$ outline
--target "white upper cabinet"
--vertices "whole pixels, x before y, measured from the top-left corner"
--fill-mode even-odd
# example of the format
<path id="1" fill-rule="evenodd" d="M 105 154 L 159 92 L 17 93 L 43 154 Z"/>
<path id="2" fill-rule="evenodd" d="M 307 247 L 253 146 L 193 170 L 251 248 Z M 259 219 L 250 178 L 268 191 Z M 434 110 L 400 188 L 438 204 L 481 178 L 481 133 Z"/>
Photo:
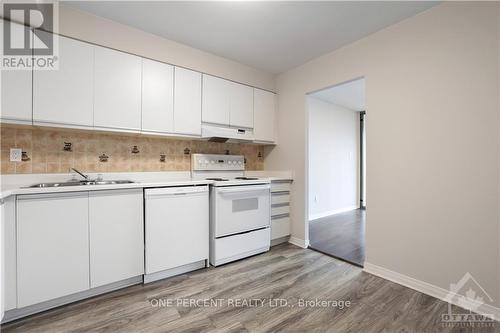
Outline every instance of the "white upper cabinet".
<path id="1" fill-rule="evenodd" d="M 203 77 L 202 111 L 202 122 L 224 125 L 230 125 L 230 81 L 204 74 Z"/>
<path id="2" fill-rule="evenodd" d="M 3 122 L 10 122 L 28 124 L 32 124 L 32 74 L 31 70 L 5 70 L 1 69 L 1 94 L 0 117 Z M 11 33 L 19 36 L 24 34 L 23 30 L 28 28 L 11 22 Z M 4 21 L 0 19 L 0 34 L 3 36 Z"/>
<path id="3" fill-rule="evenodd" d="M 230 90 L 230 126 L 236 127 L 253 128 L 254 126 L 254 119 L 253 110 L 254 106 L 253 95 L 253 88 L 248 86 L 232 82 L 229 82 Z"/>
<path id="4" fill-rule="evenodd" d="M 255 141 L 259 141 L 272 143 L 275 142 L 275 120 L 276 98 L 275 94 L 270 92 L 259 89 L 254 89 L 254 135 Z"/>
<path id="5" fill-rule="evenodd" d="M 93 87 L 94 47 L 89 44 L 65 37 L 59 36 L 58 70 L 34 70 L 33 75 L 33 122 L 72 125 L 89 127 L 93 126 Z M 38 34 L 50 34 L 38 30 Z"/>
<path id="6" fill-rule="evenodd" d="M 174 117 L 174 132 L 178 134 L 197 135 L 201 135 L 202 82 L 202 77 L 201 73 L 186 69 L 177 67 L 175 67 Z"/>
<path id="7" fill-rule="evenodd" d="M 171 133 L 174 128 L 174 70 L 173 66 L 152 60 L 142 59 L 142 131 L 147 132 Z"/>
<path id="8" fill-rule="evenodd" d="M 28 70 L 2 70 L 1 77 L 1 109 L 0 116 L 3 122 L 9 122 L 27 124 L 32 124 L 32 72 Z"/>
<path id="9" fill-rule="evenodd" d="M 122 130 L 141 131 L 141 87 L 142 59 L 136 56 L 101 47 L 95 47 L 94 84 L 94 126 L 97 127 Z"/>
<path id="10" fill-rule="evenodd" d="M 203 81 L 202 118 L 202 122 L 223 125 L 228 125 L 234 127 L 253 128 L 253 88 L 227 80 L 203 74 Z"/>
<path id="11" fill-rule="evenodd" d="M 130 189 L 126 190 L 94 191 L 89 193 L 89 220 L 90 242 L 90 287 L 94 288 L 144 274 L 144 254 L 143 193 L 142 189 Z"/>

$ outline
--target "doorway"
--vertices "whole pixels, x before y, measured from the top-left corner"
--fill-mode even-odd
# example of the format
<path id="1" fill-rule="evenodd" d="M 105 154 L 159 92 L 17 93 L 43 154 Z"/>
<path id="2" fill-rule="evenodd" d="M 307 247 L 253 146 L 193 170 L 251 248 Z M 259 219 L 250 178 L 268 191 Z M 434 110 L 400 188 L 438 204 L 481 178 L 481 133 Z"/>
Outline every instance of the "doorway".
<path id="1" fill-rule="evenodd" d="M 361 78 L 311 93 L 307 95 L 308 119 L 308 196 L 309 246 L 313 249 L 362 267 L 365 260 L 366 187 L 366 136 L 365 79 Z"/>

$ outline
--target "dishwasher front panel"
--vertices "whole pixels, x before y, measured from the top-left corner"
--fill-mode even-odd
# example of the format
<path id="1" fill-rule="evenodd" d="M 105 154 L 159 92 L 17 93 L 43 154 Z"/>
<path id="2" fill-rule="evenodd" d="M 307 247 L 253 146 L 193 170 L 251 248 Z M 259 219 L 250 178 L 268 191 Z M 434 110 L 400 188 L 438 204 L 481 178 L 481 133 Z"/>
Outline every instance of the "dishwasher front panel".
<path id="1" fill-rule="evenodd" d="M 207 260 L 209 256 L 209 197 L 208 186 L 191 186 L 189 187 L 179 187 L 152 189 L 145 190 L 145 222 L 146 274 L 150 274 L 190 264 L 202 260 Z"/>

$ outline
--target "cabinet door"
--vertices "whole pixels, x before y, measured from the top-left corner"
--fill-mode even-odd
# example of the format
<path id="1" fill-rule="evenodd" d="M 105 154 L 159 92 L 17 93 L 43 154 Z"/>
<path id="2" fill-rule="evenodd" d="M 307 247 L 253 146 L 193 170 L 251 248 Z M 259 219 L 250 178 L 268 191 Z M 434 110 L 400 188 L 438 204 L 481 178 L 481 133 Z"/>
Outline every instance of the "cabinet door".
<path id="1" fill-rule="evenodd" d="M 256 141 L 271 142 L 271 143 L 275 141 L 275 136 L 274 132 L 275 126 L 275 94 L 259 89 L 254 89 L 254 137 Z"/>
<path id="2" fill-rule="evenodd" d="M 237 127 L 252 128 L 254 127 L 253 102 L 253 88 L 248 86 L 232 82 L 229 82 L 230 86 L 230 126 Z"/>
<path id="3" fill-rule="evenodd" d="M 31 70 L 2 70 L 1 77 L 1 109 L 0 116 L 3 122 L 9 122 L 25 124 L 32 124 L 32 74 Z"/>
<path id="4" fill-rule="evenodd" d="M 143 222 L 143 193 L 141 188 L 132 190 L 114 190 L 89 192 L 90 246 L 90 282 L 92 288 L 123 280 L 143 274 L 144 270 L 144 245 Z"/>
<path id="5" fill-rule="evenodd" d="M 59 36 L 58 70 L 34 70 L 33 75 L 33 121 L 36 122 L 84 126 L 89 127 L 93 126 L 93 88 L 94 46 L 89 44 L 65 37 Z M 38 30 L 38 34 L 50 34 Z"/>
<path id="6" fill-rule="evenodd" d="M 173 132 L 174 108 L 174 71 L 173 66 L 155 61 L 146 59 L 142 59 L 142 131 L 147 131 L 169 133 Z"/>
<path id="7" fill-rule="evenodd" d="M 22 307 L 83 291 L 89 289 L 89 250 L 88 227 L 88 192 L 73 193 L 17 196 L 17 269 L 18 307 Z"/>
<path id="8" fill-rule="evenodd" d="M 136 131 L 140 131 L 141 127 L 141 83 L 142 61 L 139 57 L 105 48 L 95 46 L 95 53 L 94 80 L 94 126 L 96 127 L 120 129 Z"/>
<path id="9" fill-rule="evenodd" d="M 272 240 L 284 237 L 290 235 L 290 220 L 288 216 L 283 216 L 285 217 L 273 218 L 271 221 L 271 240 Z"/>
<path id="10" fill-rule="evenodd" d="M 230 121 L 230 81 L 204 74 L 203 77 L 202 111 L 202 122 L 225 125 L 229 125 Z"/>
<path id="11" fill-rule="evenodd" d="M 16 264 L 16 203 L 15 197 L 12 196 L 5 199 L 3 204 L 0 205 L 2 212 L 2 222 L 1 226 L 2 234 L 2 266 L 1 285 L 3 293 L 2 298 L 3 311 L 7 311 L 17 307 Z"/>
<path id="12" fill-rule="evenodd" d="M 32 70 L 6 70 L 2 69 L 0 77 L 1 81 L 0 117 L 3 122 L 9 122 L 27 124 L 32 124 Z M 24 36 L 24 29 L 30 29 L 24 26 L 10 22 L 11 34 L 15 36 Z M 0 35 L 3 36 L 4 21 L 0 19 Z"/>
<path id="13" fill-rule="evenodd" d="M 175 75 L 174 120 L 174 132 L 178 134 L 201 135 L 201 102 L 202 96 L 201 87 L 202 83 L 201 73 L 186 69 L 177 67 L 175 67 Z"/>

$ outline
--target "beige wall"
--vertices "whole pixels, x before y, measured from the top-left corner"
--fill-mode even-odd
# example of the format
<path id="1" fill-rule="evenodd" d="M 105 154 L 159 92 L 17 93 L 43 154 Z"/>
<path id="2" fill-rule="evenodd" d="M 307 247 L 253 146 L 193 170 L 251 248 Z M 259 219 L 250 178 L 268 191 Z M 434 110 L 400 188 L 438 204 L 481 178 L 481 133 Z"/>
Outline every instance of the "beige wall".
<path id="1" fill-rule="evenodd" d="M 498 3 L 449 2 L 441 4 L 412 18 L 408 19 L 334 52 L 323 56 L 279 76 L 277 82 L 279 101 L 279 145 L 266 152 L 265 168 L 274 170 L 293 169 L 295 176 L 291 199 L 292 231 L 295 238 L 307 239 L 306 218 L 306 93 L 362 76 L 366 77 L 367 129 L 367 224 L 366 241 L 368 262 L 446 289 L 469 271 L 495 299 L 496 305 L 500 307 L 499 234 L 499 90 Z"/>
<path id="2" fill-rule="evenodd" d="M 191 47 L 165 39 L 128 26 L 77 10 L 62 4 L 59 8 L 59 29 L 61 34 L 98 44 L 132 53 L 172 64 L 181 66 L 261 88 L 274 91 L 275 75 L 252 68 L 241 64 Z"/>

